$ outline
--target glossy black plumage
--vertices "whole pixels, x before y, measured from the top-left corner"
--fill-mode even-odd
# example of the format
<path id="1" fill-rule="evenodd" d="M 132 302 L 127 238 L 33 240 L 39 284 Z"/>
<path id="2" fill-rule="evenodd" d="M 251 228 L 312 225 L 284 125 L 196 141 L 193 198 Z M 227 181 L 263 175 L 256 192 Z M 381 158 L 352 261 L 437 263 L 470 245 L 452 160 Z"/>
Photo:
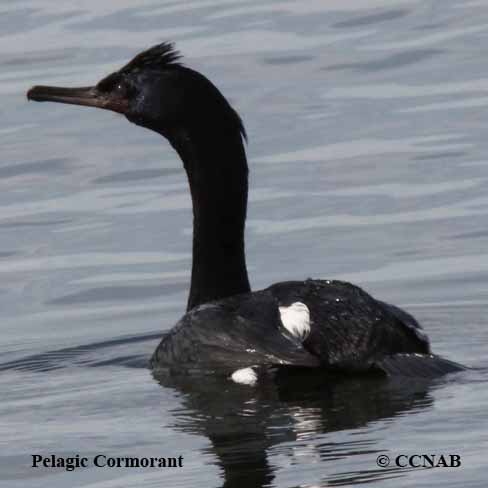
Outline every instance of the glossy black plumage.
<path id="1" fill-rule="evenodd" d="M 394 313 L 400 309 L 377 301 L 358 287 L 345 282 L 308 279 L 302 282 L 296 281 L 277 283 L 264 290 L 235 296 L 199 306 L 187 313 L 162 341 L 156 350 L 151 361 L 153 368 L 170 367 L 176 364 L 199 368 L 222 368 L 233 370 L 253 365 L 288 365 L 324 368 L 347 371 L 364 371 L 375 368 L 385 356 L 400 353 L 413 353 L 430 354 L 429 343 L 413 319 L 409 322 L 403 321 Z M 298 301 L 305 303 L 310 311 L 311 333 L 303 343 L 295 338 L 283 327 L 278 310 L 279 306 Z"/>
<path id="2" fill-rule="evenodd" d="M 241 119 L 213 83 L 201 74 L 180 64 L 179 55 L 169 43 L 163 43 L 139 54 L 121 69 L 104 78 L 96 86 L 75 89 L 38 86 L 29 90 L 27 98 L 38 101 L 52 101 L 103 108 L 124 114 L 129 121 L 157 132 L 167 138 L 182 160 L 188 178 L 193 204 L 193 259 L 191 285 L 186 314 L 164 338 L 152 357 L 152 368 L 187 369 L 194 368 L 232 370 L 249 367 L 288 366 L 311 367 L 344 372 L 378 370 L 388 373 L 431 375 L 462 369 L 459 365 L 431 355 L 428 341 L 414 318 L 399 308 L 374 299 L 358 287 L 338 281 L 310 280 L 278 283 L 264 290 L 251 293 L 247 272 L 244 247 L 244 234 L 248 189 L 248 168 L 243 141 L 246 137 Z M 304 308 L 308 331 L 303 341 L 284 326 L 279 307 L 292 305 L 297 302 Z"/>

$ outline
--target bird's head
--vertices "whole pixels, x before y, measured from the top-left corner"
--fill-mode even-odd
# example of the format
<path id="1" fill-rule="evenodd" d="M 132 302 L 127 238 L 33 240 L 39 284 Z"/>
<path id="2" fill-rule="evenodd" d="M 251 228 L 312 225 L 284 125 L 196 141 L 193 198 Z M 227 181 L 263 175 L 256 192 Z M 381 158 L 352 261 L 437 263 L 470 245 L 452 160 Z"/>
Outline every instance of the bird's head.
<path id="1" fill-rule="evenodd" d="M 131 122 L 158 132 L 171 139 L 171 135 L 181 129 L 189 133 L 213 130 L 228 129 L 236 131 L 246 137 L 240 118 L 217 88 L 203 75 L 182 65 L 179 61 L 181 56 L 170 43 L 162 43 L 138 54 L 126 65 L 102 79 L 93 87 L 67 88 L 48 86 L 35 86 L 28 91 L 27 99 L 38 101 L 48 101 L 101 108 L 123 114 Z"/>

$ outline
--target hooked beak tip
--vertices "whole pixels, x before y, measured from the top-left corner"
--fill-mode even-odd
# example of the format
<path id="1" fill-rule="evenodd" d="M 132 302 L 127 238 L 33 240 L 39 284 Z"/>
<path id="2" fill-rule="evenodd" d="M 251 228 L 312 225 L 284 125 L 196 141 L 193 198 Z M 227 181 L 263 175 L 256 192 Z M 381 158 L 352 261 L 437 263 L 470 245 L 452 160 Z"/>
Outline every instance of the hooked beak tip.
<path id="1" fill-rule="evenodd" d="M 26 94 L 27 100 L 35 100 L 35 95 L 37 87 L 38 86 L 33 86 L 28 90 Z"/>

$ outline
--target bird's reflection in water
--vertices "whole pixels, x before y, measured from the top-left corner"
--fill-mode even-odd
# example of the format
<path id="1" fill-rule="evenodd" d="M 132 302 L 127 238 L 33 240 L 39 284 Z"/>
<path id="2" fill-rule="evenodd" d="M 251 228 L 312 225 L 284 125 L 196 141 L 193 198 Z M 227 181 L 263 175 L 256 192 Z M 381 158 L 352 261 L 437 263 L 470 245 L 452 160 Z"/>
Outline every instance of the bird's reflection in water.
<path id="1" fill-rule="evenodd" d="M 223 471 L 223 487 L 262 487 L 271 486 L 275 477 L 274 469 L 268 458 L 269 448 L 285 442 L 295 443 L 296 449 L 289 449 L 290 456 L 315 456 L 321 464 L 355 455 L 364 455 L 370 453 L 374 468 L 375 453 L 382 452 L 375 444 L 375 440 L 361 440 L 339 444 L 313 440 L 318 434 L 362 427 L 373 421 L 388 419 L 410 411 L 412 414 L 431 405 L 433 400 L 428 390 L 433 386 L 432 381 L 411 378 L 393 379 L 382 377 L 329 377 L 318 371 L 285 370 L 255 388 L 236 384 L 223 375 L 178 375 L 159 372 L 155 378 L 164 387 L 176 388 L 183 395 L 181 408 L 174 412 L 174 428 L 205 436 L 211 441 L 211 449 Z M 392 467 L 347 473 L 339 477 L 322 480 L 329 485 L 355 484 L 407 474 Z M 299 463 L 298 459 L 290 459 L 291 463 Z"/>

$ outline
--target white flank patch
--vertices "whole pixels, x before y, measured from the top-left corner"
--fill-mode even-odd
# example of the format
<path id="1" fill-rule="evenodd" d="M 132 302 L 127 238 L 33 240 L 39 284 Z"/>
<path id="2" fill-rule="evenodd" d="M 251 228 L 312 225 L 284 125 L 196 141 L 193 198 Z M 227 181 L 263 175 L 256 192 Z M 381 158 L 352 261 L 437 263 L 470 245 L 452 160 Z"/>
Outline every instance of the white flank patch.
<path id="1" fill-rule="evenodd" d="M 304 303 L 296 302 L 287 307 L 279 307 L 280 316 L 284 327 L 289 331 L 291 335 L 303 341 L 309 334 L 311 329 L 310 326 L 310 315 L 308 307 Z"/>
<path id="2" fill-rule="evenodd" d="M 248 367 L 237 370 L 233 373 L 232 372 L 231 378 L 234 382 L 251 386 L 254 386 L 257 382 L 257 378 L 258 380 L 257 374 L 252 367 Z"/>

